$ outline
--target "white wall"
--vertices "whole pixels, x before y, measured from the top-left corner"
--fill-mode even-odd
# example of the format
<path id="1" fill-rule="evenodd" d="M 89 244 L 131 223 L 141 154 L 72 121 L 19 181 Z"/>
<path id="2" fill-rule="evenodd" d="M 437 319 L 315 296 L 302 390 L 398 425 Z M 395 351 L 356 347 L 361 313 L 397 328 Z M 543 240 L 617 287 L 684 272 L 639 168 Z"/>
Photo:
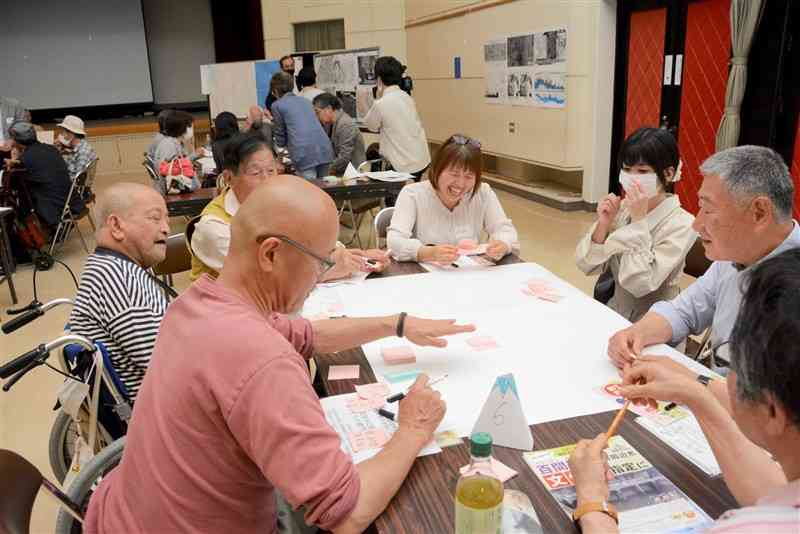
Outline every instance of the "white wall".
<path id="1" fill-rule="evenodd" d="M 406 59 L 405 6 L 404 0 L 378 0 L 374 1 L 354 0 L 261 0 L 263 23 L 265 38 L 265 58 L 276 59 L 295 50 L 294 41 L 293 23 L 337 19 L 344 19 L 346 49 L 352 49 L 379 46 L 383 55 L 393 55 L 404 63 Z"/>

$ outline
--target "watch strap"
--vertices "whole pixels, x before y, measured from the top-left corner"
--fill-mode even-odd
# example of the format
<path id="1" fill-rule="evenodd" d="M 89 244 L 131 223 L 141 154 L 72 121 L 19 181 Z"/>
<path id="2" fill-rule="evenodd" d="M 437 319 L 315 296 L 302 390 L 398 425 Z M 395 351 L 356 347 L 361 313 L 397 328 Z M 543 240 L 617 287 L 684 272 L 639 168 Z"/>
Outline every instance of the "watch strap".
<path id="1" fill-rule="evenodd" d="M 619 523 L 618 513 L 615 507 L 606 501 L 590 502 L 583 503 L 576 508 L 572 515 L 572 518 L 575 523 L 579 523 L 579 520 L 586 514 L 594 512 L 600 512 L 605 514 L 612 518 L 618 525 Z"/>

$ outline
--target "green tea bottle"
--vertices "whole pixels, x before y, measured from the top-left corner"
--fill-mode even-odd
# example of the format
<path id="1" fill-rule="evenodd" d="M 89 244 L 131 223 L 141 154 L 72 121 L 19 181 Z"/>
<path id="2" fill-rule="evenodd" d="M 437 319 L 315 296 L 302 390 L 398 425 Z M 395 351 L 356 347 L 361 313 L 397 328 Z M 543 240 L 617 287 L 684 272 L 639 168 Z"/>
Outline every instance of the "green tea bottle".
<path id="1" fill-rule="evenodd" d="M 501 534 L 502 528 L 502 506 L 504 495 L 503 483 L 494 472 L 491 465 L 492 439 L 488 433 L 476 433 L 471 436 L 470 446 L 471 452 L 471 462 L 467 473 L 459 478 L 456 489 L 455 502 L 455 534 Z"/>

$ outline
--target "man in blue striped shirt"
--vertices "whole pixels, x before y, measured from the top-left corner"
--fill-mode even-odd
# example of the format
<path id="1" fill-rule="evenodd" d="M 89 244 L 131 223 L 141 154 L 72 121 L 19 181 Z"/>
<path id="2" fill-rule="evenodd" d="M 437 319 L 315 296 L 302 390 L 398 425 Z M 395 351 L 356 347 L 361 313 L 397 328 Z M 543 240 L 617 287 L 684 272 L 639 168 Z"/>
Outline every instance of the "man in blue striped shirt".
<path id="1" fill-rule="evenodd" d="M 81 278 L 75 304 L 70 317 L 71 332 L 104 343 L 108 350 L 114 367 L 125 386 L 130 400 L 134 401 L 147 369 L 160 324 L 167 307 L 168 301 L 160 282 L 146 270 L 165 259 L 169 224 L 168 214 L 164 198 L 152 188 L 141 184 L 120 183 L 110 187 L 98 197 L 95 209 L 97 225 L 97 248 L 87 259 Z"/>

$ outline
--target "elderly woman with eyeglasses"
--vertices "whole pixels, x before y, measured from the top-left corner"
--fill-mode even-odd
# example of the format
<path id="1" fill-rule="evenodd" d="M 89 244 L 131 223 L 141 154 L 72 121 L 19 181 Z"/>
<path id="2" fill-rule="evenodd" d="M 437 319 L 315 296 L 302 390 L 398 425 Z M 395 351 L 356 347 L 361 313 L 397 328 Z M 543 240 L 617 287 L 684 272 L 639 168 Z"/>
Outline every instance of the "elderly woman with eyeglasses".
<path id="1" fill-rule="evenodd" d="M 271 148 L 260 134 L 242 133 L 227 139 L 224 148 L 223 178 L 228 187 L 205 207 L 199 218 L 191 221 L 187 227 L 186 234 L 192 256 L 191 281 L 196 280 L 206 273 L 215 278 L 221 269 L 229 250 L 231 221 L 241 206 L 254 190 L 271 178 L 278 175 L 278 164 Z M 388 263 L 388 258 L 383 251 L 348 249 L 338 243 L 330 258 L 331 268 L 326 270 L 323 281 L 348 277 L 357 272 L 381 271 Z"/>
<path id="2" fill-rule="evenodd" d="M 457 134 L 450 137 L 437 152 L 429 172 L 429 180 L 406 186 L 399 195 L 387 237 L 388 246 L 393 256 L 400 261 L 436 262 L 449 264 L 459 258 L 459 249 L 476 248 L 484 232 L 488 237 L 486 254 L 497 261 L 509 253 L 519 251 L 517 232 L 490 186 L 481 180 L 482 156 L 480 141 Z"/>

